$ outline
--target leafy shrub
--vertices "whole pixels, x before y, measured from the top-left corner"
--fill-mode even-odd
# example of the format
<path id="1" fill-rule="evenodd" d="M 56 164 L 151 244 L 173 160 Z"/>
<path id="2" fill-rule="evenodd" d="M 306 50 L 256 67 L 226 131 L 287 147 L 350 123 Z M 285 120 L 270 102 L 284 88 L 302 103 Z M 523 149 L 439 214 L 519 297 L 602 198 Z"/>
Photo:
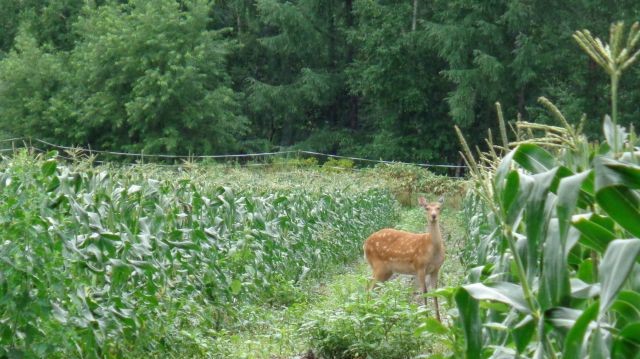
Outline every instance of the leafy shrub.
<path id="1" fill-rule="evenodd" d="M 429 341 L 426 337 L 427 332 L 418 330 L 426 318 L 426 309 L 410 302 L 411 296 L 407 291 L 406 285 L 397 281 L 392 281 L 384 284 L 384 290 L 372 293 L 356 292 L 343 305 L 330 311 L 322 310 L 312 315 L 312 319 L 303 325 L 303 332 L 309 336 L 310 346 L 320 358 L 333 359 L 382 358 L 388 359 L 401 358 L 412 358 L 422 351 Z"/>
<path id="2" fill-rule="evenodd" d="M 277 158 L 272 162 L 272 166 L 276 168 L 282 168 L 287 169 L 292 168 L 314 168 L 318 166 L 318 162 L 317 158 L 313 157 L 302 158 L 298 157 L 292 158 Z"/>
<path id="3" fill-rule="evenodd" d="M 454 207 L 458 207 L 458 198 L 463 196 L 466 185 L 466 181 L 460 180 L 445 176 L 437 175 L 424 168 L 409 164 L 396 163 L 392 164 L 381 164 L 376 166 L 374 174 L 383 177 L 386 181 L 399 202 L 406 206 L 414 205 L 419 193 L 426 193 L 435 196 L 444 195 L 448 196 L 447 202 Z"/>
<path id="4" fill-rule="evenodd" d="M 335 172 L 339 172 L 345 170 L 354 169 L 354 163 L 351 159 L 335 158 L 331 157 L 323 164 L 322 168 L 324 171 Z"/>

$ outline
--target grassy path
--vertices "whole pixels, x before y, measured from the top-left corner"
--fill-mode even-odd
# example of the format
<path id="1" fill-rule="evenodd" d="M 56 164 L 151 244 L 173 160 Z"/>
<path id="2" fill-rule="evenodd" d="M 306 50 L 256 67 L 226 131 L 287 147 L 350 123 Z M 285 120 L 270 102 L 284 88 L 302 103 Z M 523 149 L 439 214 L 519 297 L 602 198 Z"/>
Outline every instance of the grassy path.
<path id="1" fill-rule="evenodd" d="M 341 268 L 335 268 L 335 272 L 325 275 L 323 280 L 305 284 L 294 293 L 289 294 L 296 298 L 293 304 L 282 308 L 259 306 L 249 306 L 239 309 L 238 317 L 242 318 L 236 332 L 221 333 L 219 344 L 226 357 L 233 358 L 267 358 L 271 359 L 290 358 L 306 358 L 305 354 L 309 349 L 309 334 L 302 329 L 307 326 L 316 318 L 331 317 L 336 311 L 343 311 L 345 303 L 354 303 L 366 296 L 364 289 L 370 274 L 369 269 L 362 258 Z M 442 286 L 458 285 L 463 277 L 462 268 L 457 257 L 458 248 L 461 244 L 462 231 L 457 208 L 446 208 L 442 215 L 442 227 L 447 249 L 447 258 L 441 271 L 440 282 Z M 421 208 L 403 209 L 397 228 L 418 232 L 424 231 L 425 225 L 424 213 Z M 404 301 L 410 295 L 411 281 L 407 276 L 391 280 L 389 294 L 401 297 L 392 300 Z M 445 350 L 436 343 L 431 343 L 423 349 L 431 354 Z M 441 310 L 445 313 L 449 309 L 446 302 L 441 304 Z M 410 310 L 417 310 L 417 305 L 413 304 Z M 430 302 L 429 311 L 433 309 Z"/>

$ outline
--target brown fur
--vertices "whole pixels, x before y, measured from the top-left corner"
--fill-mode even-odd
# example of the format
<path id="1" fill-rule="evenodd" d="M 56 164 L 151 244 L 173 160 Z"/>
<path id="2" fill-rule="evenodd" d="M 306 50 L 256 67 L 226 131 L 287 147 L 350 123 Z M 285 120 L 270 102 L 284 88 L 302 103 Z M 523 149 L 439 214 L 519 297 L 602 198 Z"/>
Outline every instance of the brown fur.
<path id="1" fill-rule="evenodd" d="M 363 246 L 365 257 L 372 269 L 373 277 L 369 289 L 373 288 L 377 281 L 383 282 L 387 280 L 395 273 L 415 275 L 419 287 L 423 293 L 427 293 L 427 275 L 428 275 L 430 287 L 437 288 L 438 273 L 445 257 L 445 249 L 438 223 L 443 198 L 440 198 L 439 202 L 427 203 L 425 199 L 420 196 L 419 203 L 425 209 L 429 224 L 429 233 L 414 233 L 388 228 L 373 233 L 365 242 Z M 440 320 L 437 298 L 434 298 L 437 319 Z M 428 301 L 425 297 L 425 306 Z"/>

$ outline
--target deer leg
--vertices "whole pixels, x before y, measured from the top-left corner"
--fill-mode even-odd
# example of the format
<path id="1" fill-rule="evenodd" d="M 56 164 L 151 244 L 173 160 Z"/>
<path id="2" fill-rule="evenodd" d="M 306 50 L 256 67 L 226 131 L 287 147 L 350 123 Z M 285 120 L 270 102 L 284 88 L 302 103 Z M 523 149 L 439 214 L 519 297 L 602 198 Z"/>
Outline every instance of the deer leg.
<path id="1" fill-rule="evenodd" d="M 422 293 L 424 298 L 425 306 L 427 306 L 427 298 L 423 295 L 427 293 L 426 275 L 426 271 L 423 269 L 416 271 L 417 284 L 418 283 L 421 294 Z"/>
<path id="2" fill-rule="evenodd" d="M 367 286 L 367 291 L 371 291 L 375 286 L 376 284 L 376 280 L 375 278 L 371 278 L 369 281 L 368 285 Z"/>
<path id="3" fill-rule="evenodd" d="M 430 280 L 433 290 L 437 289 L 438 281 L 438 272 L 435 272 L 430 275 Z M 437 296 L 433 296 L 434 301 L 436 314 L 437 321 L 441 322 L 441 319 L 439 311 L 438 299 Z"/>
<path id="4" fill-rule="evenodd" d="M 388 271 L 373 271 L 373 276 L 369 283 L 368 290 L 372 290 L 376 285 L 378 282 L 382 282 L 386 281 L 391 277 L 393 273 Z"/>

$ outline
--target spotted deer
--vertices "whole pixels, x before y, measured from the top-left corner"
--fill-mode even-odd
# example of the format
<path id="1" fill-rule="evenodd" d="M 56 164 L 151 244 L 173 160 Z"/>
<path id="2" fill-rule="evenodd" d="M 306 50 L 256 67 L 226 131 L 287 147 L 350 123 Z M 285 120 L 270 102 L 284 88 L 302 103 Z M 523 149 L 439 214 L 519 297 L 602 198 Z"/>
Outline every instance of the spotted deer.
<path id="1" fill-rule="evenodd" d="M 383 282 L 387 280 L 395 273 L 414 275 L 420 290 L 424 293 L 428 292 L 426 287 L 437 288 L 438 274 L 445 257 L 445 249 L 439 226 L 440 211 L 445 198 L 441 197 L 437 202 L 428 203 L 423 197 L 419 197 L 419 203 L 425 210 L 429 225 L 429 233 L 414 233 L 388 228 L 377 231 L 368 237 L 363 246 L 365 257 L 372 269 L 373 275 L 369 288 L 373 288 L 377 281 Z M 440 317 L 437 297 L 434 297 L 436 317 L 440 322 Z M 429 279 L 429 285 L 427 285 L 427 275 Z M 425 306 L 428 300 L 425 296 Z"/>

